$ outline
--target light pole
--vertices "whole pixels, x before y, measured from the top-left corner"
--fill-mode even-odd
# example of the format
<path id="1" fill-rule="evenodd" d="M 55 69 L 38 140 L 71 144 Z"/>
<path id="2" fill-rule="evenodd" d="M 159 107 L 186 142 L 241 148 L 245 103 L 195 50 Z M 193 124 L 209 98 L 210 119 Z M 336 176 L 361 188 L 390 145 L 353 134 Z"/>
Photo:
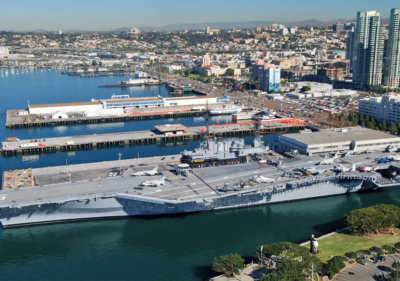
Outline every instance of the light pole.
<path id="1" fill-rule="evenodd" d="M 121 159 L 122 153 L 118 153 L 119 159 L 119 167 L 120 165 L 119 170 L 119 174 L 121 177 Z"/>
<path id="2" fill-rule="evenodd" d="M 262 267 L 262 258 L 263 250 L 263 246 L 261 246 L 261 254 L 260 267 Z"/>

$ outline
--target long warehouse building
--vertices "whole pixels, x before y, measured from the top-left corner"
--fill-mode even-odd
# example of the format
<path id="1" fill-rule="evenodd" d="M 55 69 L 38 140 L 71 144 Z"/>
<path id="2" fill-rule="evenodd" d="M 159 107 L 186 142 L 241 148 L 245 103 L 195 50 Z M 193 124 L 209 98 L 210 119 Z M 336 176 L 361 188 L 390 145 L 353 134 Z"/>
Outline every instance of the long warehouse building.
<path id="1" fill-rule="evenodd" d="M 82 113 L 87 117 L 95 116 L 118 115 L 122 115 L 126 109 L 141 108 L 163 107 L 190 106 L 205 106 L 207 103 L 211 105 L 229 103 L 229 96 L 197 96 L 175 97 L 153 97 L 131 98 L 127 96 L 114 96 L 110 99 L 97 100 L 93 99 L 89 102 L 60 103 L 58 104 L 42 104 L 28 105 L 28 112 L 24 113 L 22 112 L 19 114 L 37 114 L 41 115 L 46 114 L 61 116 L 57 118 L 63 118 L 69 113 Z"/>
<path id="2" fill-rule="evenodd" d="M 360 127 L 352 127 L 354 128 L 331 129 L 323 130 L 319 132 L 291 134 L 281 135 L 278 144 L 278 148 L 283 151 L 299 150 L 299 153 L 311 155 L 314 153 L 333 152 L 342 151 L 376 151 L 385 150 L 389 148 L 400 148 L 400 138 L 390 134 L 378 131 Z"/>

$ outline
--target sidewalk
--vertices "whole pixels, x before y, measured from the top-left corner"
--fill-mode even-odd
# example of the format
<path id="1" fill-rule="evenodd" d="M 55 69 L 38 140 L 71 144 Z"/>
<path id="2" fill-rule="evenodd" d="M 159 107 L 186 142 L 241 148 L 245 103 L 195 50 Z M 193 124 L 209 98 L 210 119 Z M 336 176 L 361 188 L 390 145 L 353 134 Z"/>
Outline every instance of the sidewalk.
<path id="1" fill-rule="evenodd" d="M 249 281 L 258 280 L 263 276 L 260 271 L 258 275 L 256 272 L 260 270 L 254 269 L 259 265 L 257 264 L 250 264 L 246 266 L 240 274 L 233 277 L 228 278 L 224 276 L 223 275 L 211 278 L 210 280 L 215 281 L 230 281 L 234 280 L 241 281 Z"/>

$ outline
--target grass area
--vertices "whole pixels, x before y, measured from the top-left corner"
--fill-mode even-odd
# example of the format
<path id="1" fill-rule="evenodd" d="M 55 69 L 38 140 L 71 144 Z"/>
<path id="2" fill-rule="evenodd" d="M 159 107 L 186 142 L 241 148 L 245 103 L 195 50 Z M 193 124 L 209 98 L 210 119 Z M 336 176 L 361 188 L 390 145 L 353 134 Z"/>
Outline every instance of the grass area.
<path id="1" fill-rule="evenodd" d="M 338 255 L 340 256 L 344 256 L 344 253 L 352 251 L 367 250 L 373 246 L 381 247 L 386 244 L 394 245 L 395 243 L 400 242 L 400 236 L 386 235 L 381 235 L 377 237 L 370 238 L 359 236 L 352 235 L 344 233 L 338 233 L 318 241 L 319 243 L 318 251 L 321 252 L 316 256 L 324 262 L 330 259 L 332 255 L 334 256 Z M 400 233 L 398 228 L 396 233 Z M 309 248 L 309 244 L 304 247 Z"/>
<path id="2" fill-rule="evenodd" d="M 189 76 L 182 76 L 182 78 L 188 79 L 197 80 L 202 76 L 198 74 L 189 74 Z"/>

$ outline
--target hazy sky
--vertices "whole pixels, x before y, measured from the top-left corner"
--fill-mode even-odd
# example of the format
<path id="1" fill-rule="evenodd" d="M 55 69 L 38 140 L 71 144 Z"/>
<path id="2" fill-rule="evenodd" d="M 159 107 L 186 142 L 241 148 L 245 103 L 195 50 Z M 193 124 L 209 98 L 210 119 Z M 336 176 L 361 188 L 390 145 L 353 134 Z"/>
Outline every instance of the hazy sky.
<path id="1" fill-rule="evenodd" d="M 229 22 L 234 21 L 252 21 L 256 20 L 271 21 L 295 21 L 311 19 L 317 19 L 322 21 L 333 20 L 338 18 L 351 19 L 356 17 L 357 11 L 370 10 L 377 10 L 383 18 L 389 17 L 391 8 L 400 8 L 400 0 L 337 0 L 333 1 L 321 0 L 204 0 L 197 1 L 189 0 L 104 0 L 2 0 L 0 6 L 0 30 L 17 30 L 21 31 L 38 29 L 55 30 L 68 30 L 72 29 L 93 30 L 108 30 L 121 27 L 150 26 L 160 26 L 177 23 Z"/>

